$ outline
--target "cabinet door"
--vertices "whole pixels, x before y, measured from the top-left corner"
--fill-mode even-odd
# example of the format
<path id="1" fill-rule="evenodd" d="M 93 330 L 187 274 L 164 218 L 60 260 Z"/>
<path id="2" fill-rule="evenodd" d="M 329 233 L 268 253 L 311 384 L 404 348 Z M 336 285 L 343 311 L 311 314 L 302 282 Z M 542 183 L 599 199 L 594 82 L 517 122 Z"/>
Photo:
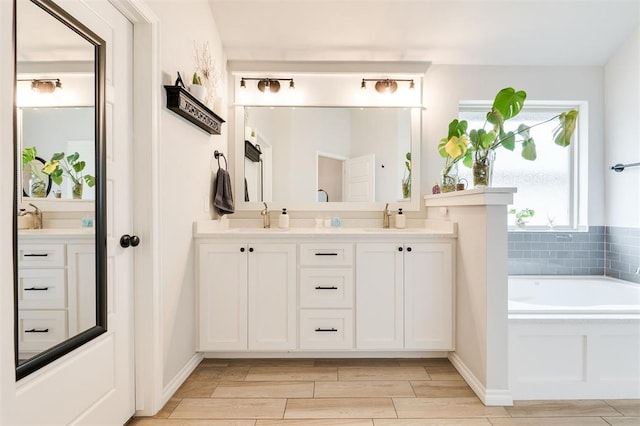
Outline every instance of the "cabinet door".
<path id="1" fill-rule="evenodd" d="M 287 350 L 296 348 L 296 244 L 272 244 L 264 243 L 262 244 L 249 244 L 248 263 L 249 341 L 249 350 Z"/>
<path id="2" fill-rule="evenodd" d="M 403 246 L 392 243 L 364 243 L 357 244 L 356 253 L 356 345 L 358 349 L 399 349 L 403 347 L 403 274 L 402 270 L 403 260 Z"/>
<path id="3" fill-rule="evenodd" d="M 405 244 L 404 256 L 405 326 L 405 348 L 409 349 L 430 350 L 453 350 L 453 300 L 454 289 L 453 282 L 452 243 L 444 242 L 442 243 L 427 243 Z"/>
<path id="4" fill-rule="evenodd" d="M 198 247 L 198 259 L 199 329 L 198 350 L 203 351 L 234 350 L 243 350 L 247 348 L 247 249 L 246 245 L 238 243 L 218 244 L 201 243 Z"/>

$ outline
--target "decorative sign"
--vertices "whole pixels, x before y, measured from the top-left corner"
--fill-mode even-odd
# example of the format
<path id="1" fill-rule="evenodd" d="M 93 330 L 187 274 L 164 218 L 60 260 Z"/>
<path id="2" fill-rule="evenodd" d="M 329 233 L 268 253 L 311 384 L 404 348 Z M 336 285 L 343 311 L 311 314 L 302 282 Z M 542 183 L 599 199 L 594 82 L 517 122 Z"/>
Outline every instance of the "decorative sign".
<path id="1" fill-rule="evenodd" d="M 164 86 L 167 93 L 167 108 L 179 115 L 211 134 L 221 135 L 221 126 L 225 121 L 183 88 L 179 86 Z"/>

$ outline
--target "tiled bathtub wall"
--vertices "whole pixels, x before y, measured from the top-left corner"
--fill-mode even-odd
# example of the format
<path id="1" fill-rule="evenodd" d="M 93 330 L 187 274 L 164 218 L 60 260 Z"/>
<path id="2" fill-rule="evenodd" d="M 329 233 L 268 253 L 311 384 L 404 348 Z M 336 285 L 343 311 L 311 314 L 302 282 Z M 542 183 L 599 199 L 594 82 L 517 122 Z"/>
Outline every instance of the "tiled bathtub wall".
<path id="1" fill-rule="evenodd" d="M 635 273 L 636 269 L 640 267 L 640 228 L 610 227 L 606 227 L 605 238 L 605 275 L 630 281 L 640 283 L 640 274 Z"/>
<path id="2" fill-rule="evenodd" d="M 640 265 L 640 228 L 604 227 L 590 227 L 589 232 L 510 232 L 508 240 L 509 258 L 509 275 L 605 275 L 640 283 L 640 275 L 634 273 Z"/>
<path id="3" fill-rule="evenodd" d="M 604 275 L 605 263 L 605 227 L 591 227 L 588 232 L 510 232 L 508 238 L 509 262 L 509 275 Z"/>

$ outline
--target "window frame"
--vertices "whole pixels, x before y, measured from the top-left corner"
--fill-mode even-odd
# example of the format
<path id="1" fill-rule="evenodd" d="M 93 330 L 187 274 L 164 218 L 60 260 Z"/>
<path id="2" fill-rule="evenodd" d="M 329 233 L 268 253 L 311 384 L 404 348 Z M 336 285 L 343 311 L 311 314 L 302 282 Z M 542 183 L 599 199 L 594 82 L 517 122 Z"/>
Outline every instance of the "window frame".
<path id="1" fill-rule="evenodd" d="M 532 101 L 528 100 L 522 111 L 538 111 L 553 110 L 558 112 L 567 111 L 571 109 L 577 109 L 579 113 L 575 131 L 569 149 L 571 149 L 570 163 L 569 206 L 569 225 L 549 227 L 544 225 L 527 225 L 524 229 L 510 224 L 507 229 L 511 232 L 539 232 L 543 231 L 558 232 L 588 232 L 587 210 L 588 202 L 588 151 L 589 144 L 587 124 L 588 120 L 588 103 L 584 101 L 564 101 L 538 100 Z M 458 119 L 462 112 L 478 112 L 485 113 L 491 109 L 492 101 L 459 101 L 458 106 Z"/>

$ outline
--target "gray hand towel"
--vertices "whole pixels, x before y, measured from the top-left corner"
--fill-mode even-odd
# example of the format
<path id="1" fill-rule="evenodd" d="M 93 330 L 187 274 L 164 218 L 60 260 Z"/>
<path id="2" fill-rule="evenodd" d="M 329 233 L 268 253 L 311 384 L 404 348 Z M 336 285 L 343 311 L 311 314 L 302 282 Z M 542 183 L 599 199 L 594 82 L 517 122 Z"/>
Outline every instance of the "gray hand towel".
<path id="1" fill-rule="evenodd" d="M 213 195 L 214 199 L 213 204 L 220 216 L 227 214 L 234 214 L 234 205 L 231 184 L 231 179 L 229 174 L 225 169 L 219 168 L 217 172 Z"/>

